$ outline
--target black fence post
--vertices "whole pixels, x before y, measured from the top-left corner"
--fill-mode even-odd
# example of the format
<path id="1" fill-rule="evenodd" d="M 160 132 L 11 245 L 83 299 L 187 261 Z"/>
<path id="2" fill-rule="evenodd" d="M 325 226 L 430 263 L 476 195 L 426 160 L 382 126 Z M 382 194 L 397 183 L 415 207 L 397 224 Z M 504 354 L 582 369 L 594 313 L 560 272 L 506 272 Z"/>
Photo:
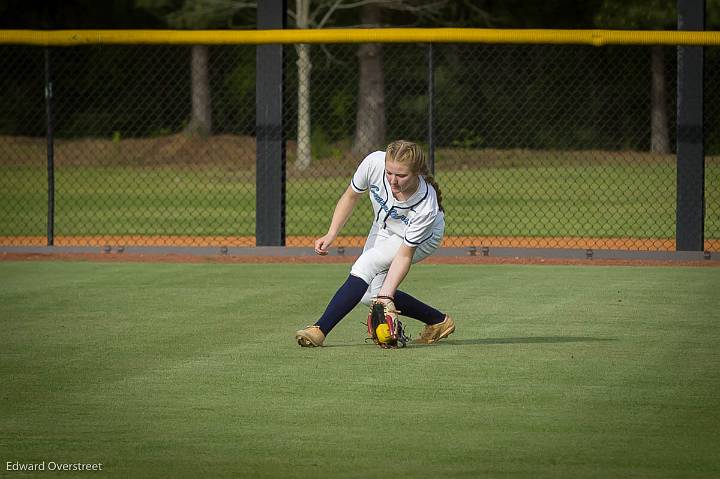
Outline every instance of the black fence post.
<path id="1" fill-rule="evenodd" d="M 704 46 L 678 46 L 677 51 L 677 198 L 676 219 L 676 251 L 702 251 L 704 247 L 704 164 L 703 88 Z M 678 0 L 678 30 L 704 30 L 705 0 Z"/>
<path id="2" fill-rule="evenodd" d="M 284 49 L 282 44 L 270 44 L 256 46 L 256 242 L 256 246 L 285 246 L 285 193 L 286 157 L 283 118 Z M 286 25 L 287 0 L 264 0 L 258 3 L 257 12 L 257 29 L 283 29 Z"/>
<path id="3" fill-rule="evenodd" d="M 47 162 L 47 195 L 48 199 L 47 214 L 47 246 L 54 246 L 54 224 L 55 202 L 54 154 L 54 138 L 52 108 L 53 87 L 52 82 L 50 50 L 47 46 L 45 49 L 45 83 L 46 117 Z"/>
<path id="4" fill-rule="evenodd" d="M 432 42 L 428 46 L 428 151 L 428 168 L 431 174 L 435 175 L 435 155 L 434 132 L 434 66 L 434 48 Z"/>

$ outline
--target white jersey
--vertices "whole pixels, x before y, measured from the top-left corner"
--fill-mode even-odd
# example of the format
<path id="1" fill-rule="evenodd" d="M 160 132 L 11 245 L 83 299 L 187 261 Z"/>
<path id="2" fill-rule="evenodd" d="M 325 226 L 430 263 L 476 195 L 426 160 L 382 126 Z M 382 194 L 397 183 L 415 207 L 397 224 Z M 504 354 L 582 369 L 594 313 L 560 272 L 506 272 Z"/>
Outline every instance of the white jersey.
<path id="1" fill-rule="evenodd" d="M 359 166 L 352 179 L 351 186 L 356 193 L 369 192 L 374 212 L 374 219 L 373 228 L 384 229 L 395 235 L 402 237 L 405 244 L 411 247 L 418 247 L 439 233 L 441 237 L 444 229 L 444 214 L 439 208 L 436 191 L 421 175 L 418 190 L 405 201 L 399 201 L 393 195 L 385 174 L 385 152 L 377 151 L 368 155 Z"/>

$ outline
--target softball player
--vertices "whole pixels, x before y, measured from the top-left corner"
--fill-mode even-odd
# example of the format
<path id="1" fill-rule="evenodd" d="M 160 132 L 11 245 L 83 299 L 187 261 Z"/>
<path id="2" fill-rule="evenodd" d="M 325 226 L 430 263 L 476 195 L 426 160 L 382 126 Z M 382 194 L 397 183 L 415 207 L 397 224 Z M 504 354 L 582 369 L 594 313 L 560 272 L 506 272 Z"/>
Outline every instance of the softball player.
<path id="1" fill-rule="evenodd" d="M 386 152 L 378 151 L 367 156 L 358 167 L 347 189 L 337 203 L 328 232 L 315 241 L 315 253 L 325 255 L 352 213 L 355 206 L 365 193 L 369 193 L 374 213 L 374 220 L 361 255 L 353 265 L 348 278 L 331 300 L 321 318 L 314 324 L 296 332 L 298 344 L 304 347 L 322 346 L 327 335 L 360 301 L 369 306 L 374 298 L 393 300 L 396 307 L 403 315 L 423 321 L 426 325 L 416 342 L 430 344 L 448 336 L 456 329 L 451 317 L 397 289 L 407 274 L 411 265 L 433 254 L 441 243 L 445 226 L 441 192 L 433 177 L 429 174 L 423 152 L 417 144 L 401 140 L 389 144 Z"/>

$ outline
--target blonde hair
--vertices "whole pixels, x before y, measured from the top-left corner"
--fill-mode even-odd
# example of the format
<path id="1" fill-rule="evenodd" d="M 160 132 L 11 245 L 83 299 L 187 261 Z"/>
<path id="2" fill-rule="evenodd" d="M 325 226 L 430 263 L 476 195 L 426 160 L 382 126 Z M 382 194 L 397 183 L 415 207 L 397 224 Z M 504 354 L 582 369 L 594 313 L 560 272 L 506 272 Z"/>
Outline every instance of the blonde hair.
<path id="1" fill-rule="evenodd" d="M 423 176 L 428 183 L 435 189 L 440 211 L 444 211 L 442 204 L 442 194 L 437 182 L 429 171 L 424 153 L 421 147 L 415 143 L 404 140 L 395 140 L 387 146 L 385 160 L 409 165 L 410 171 L 414 174 Z"/>

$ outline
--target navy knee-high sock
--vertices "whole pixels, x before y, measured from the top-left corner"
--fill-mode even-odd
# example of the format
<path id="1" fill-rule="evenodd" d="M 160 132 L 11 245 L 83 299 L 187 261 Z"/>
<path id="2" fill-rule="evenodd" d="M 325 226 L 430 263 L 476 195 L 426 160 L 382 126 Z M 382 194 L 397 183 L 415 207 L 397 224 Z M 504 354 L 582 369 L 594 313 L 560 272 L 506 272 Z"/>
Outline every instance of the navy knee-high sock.
<path id="1" fill-rule="evenodd" d="M 368 288 L 368 283 L 361 279 L 350 274 L 348 278 L 345 282 L 338 290 L 330 302 L 321 318 L 315 323 L 322 331 L 326 335 L 359 303 Z"/>
<path id="2" fill-rule="evenodd" d="M 434 308 L 399 290 L 397 290 L 394 297 L 394 304 L 403 316 L 407 316 L 421 321 L 427 324 L 436 324 L 442 322 L 446 316 L 443 313 Z"/>

